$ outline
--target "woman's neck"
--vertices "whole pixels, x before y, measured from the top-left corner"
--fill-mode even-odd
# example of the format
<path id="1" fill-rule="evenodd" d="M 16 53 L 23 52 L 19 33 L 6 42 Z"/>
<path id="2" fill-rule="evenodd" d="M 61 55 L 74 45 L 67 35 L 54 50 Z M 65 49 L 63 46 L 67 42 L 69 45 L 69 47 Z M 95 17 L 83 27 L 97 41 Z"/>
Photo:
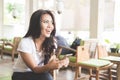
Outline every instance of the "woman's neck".
<path id="1" fill-rule="evenodd" d="M 35 39 L 34 42 L 36 47 L 36 51 L 39 51 L 39 53 L 42 49 L 42 43 L 44 42 L 45 38 L 40 38 L 42 37 Z"/>

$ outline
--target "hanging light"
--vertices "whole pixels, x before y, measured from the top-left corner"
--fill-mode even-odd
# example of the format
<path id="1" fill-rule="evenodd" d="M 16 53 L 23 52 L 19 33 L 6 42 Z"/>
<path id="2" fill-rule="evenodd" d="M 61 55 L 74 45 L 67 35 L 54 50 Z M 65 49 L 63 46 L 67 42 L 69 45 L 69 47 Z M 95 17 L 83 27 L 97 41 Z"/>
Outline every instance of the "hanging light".
<path id="1" fill-rule="evenodd" d="M 17 17 L 16 13 L 16 9 L 14 8 L 12 12 L 12 15 L 15 20 Z"/>
<path id="2" fill-rule="evenodd" d="M 63 12 L 64 6 L 63 0 L 57 0 L 57 5 L 56 6 L 58 14 L 61 14 Z"/>

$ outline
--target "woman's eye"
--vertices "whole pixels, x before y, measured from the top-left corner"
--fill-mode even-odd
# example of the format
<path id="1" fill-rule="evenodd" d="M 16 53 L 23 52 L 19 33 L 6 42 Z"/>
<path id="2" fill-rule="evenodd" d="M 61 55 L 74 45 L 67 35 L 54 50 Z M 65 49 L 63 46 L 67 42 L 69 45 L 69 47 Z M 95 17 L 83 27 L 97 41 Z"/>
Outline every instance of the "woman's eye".
<path id="1" fill-rule="evenodd" d="M 53 21 L 45 20 L 41 22 L 48 24 L 49 23 L 53 24 Z"/>
<path id="2" fill-rule="evenodd" d="M 47 20 L 45 21 L 43 22 L 45 23 L 49 23 L 49 21 Z"/>

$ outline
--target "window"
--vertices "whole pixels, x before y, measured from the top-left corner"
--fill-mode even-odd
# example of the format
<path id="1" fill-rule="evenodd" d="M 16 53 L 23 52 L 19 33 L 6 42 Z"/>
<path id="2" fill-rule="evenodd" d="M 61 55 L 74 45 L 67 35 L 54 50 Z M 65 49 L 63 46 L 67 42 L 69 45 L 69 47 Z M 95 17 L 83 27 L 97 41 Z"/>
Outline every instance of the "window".
<path id="1" fill-rule="evenodd" d="M 25 16 L 24 18 L 25 14 L 25 0 L 18 1 L 16 0 L 4 0 L 3 4 L 4 2 L 4 8 L 3 12 L 4 10 L 3 14 L 4 14 L 3 20 L 3 24 L 6 25 L 20 24 L 24 24 L 25 22 L 25 18 L 24 20 Z"/>
<path id="2" fill-rule="evenodd" d="M 115 9 L 115 5 L 114 1 L 108 0 L 106 2 L 105 0 L 104 9 L 104 31 L 113 31 L 114 29 L 114 17 Z"/>
<path id="3" fill-rule="evenodd" d="M 89 26 L 90 12 L 90 0 L 72 0 L 68 3 L 69 2 L 65 0 L 64 3 L 65 6 L 64 9 L 62 20 L 62 27 L 63 25 L 62 30 L 67 30 L 82 31 L 89 31 Z"/>
<path id="4" fill-rule="evenodd" d="M 107 39 L 112 43 L 120 43 L 120 38 L 117 36 L 116 35 L 120 34 L 120 14 L 119 16 L 120 12 L 120 0 L 105 0 L 104 3 L 104 7 L 103 5 L 104 11 L 103 9 L 104 13 L 103 11 L 104 15 L 103 16 L 100 17 L 103 17 L 104 16 L 103 21 L 104 22 L 103 25 L 104 28 L 102 33 L 98 36 L 101 36 L 98 38 L 102 41 L 100 42 L 104 42 L 102 43 L 105 44 L 105 39 Z M 110 45 L 107 46 L 110 47 Z M 102 10 L 101 11 L 102 13 Z"/>

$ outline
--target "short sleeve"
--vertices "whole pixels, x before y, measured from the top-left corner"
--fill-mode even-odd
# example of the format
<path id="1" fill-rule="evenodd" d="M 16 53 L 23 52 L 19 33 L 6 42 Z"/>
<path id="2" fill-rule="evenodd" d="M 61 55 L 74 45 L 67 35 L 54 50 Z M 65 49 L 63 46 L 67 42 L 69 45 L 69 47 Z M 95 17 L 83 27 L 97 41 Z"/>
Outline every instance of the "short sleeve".
<path id="1" fill-rule="evenodd" d="M 34 44 L 32 39 L 28 38 L 23 38 L 19 44 L 17 50 L 18 51 L 20 51 L 26 53 L 32 53 L 34 49 Z"/>

